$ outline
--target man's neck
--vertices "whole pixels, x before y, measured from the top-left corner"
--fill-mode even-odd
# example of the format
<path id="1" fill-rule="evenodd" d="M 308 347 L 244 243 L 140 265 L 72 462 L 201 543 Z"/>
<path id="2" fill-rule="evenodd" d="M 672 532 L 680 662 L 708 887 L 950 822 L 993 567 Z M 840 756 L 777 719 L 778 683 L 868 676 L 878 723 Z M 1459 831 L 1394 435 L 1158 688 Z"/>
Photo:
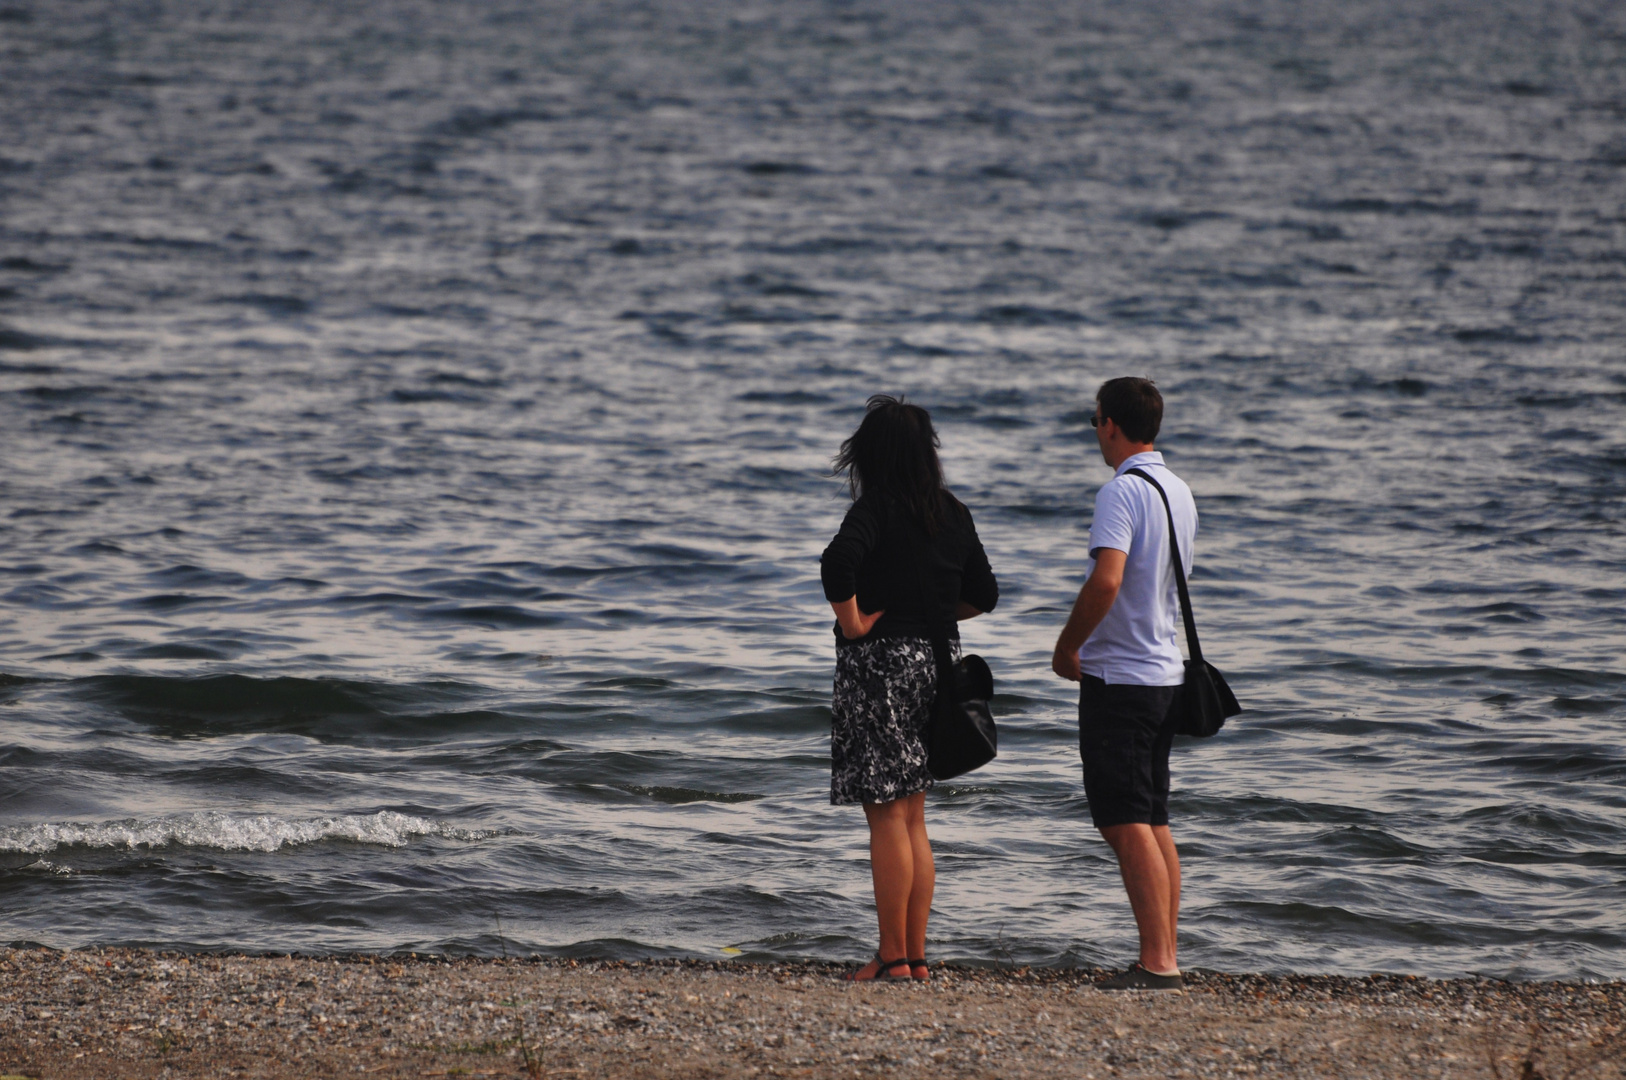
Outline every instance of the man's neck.
<path id="1" fill-rule="evenodd" d="M 1104 456 L 1109 466 L 1115 471 L 1127 460 L 1136 455 L 1154 451 L 1153 443 L 1138 444 L 1132 443 L 1125 443 L 1110 447 Z"/>

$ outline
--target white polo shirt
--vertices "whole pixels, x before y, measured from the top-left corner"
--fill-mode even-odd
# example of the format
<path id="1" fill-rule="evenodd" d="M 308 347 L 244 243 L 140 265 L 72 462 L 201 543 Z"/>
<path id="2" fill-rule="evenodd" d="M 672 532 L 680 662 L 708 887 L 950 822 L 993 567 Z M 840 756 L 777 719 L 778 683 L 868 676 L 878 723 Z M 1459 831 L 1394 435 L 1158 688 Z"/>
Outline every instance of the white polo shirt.
<path id="1" fill-rule="evenodd" d="M 1117 468 L 1115 477 L 1098 489 L 1089 539 L 1089 571 L 1093 573 L 1098 549 L 1111 548 L 1127 553 L 1122 586 L 1106 616 L 1078 651 L 1081 670 L 1110 684 L 1161 686 L 1180 685 L 1184 680 L 1184 663 L 1177 636 L 1182 624 L 1168 538 L 1168 519 L 1158 491 L 1139 477 L 1123 475 L 1136 466 L 1157 479 L 1168 495 L 1188 581 L 1193 564 L 1197 514 L 1190 488 L 1164 465 L 1162 454 L 1153 451 L 1132 455 Z"/>

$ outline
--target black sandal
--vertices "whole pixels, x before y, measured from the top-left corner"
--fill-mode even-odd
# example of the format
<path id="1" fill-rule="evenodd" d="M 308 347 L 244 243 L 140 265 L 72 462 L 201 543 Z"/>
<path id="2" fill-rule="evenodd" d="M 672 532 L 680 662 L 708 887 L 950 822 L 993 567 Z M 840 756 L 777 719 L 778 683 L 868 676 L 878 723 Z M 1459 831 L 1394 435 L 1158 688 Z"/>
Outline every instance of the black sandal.
<path id="1" fill-rule="evenodd" d="M 911 968 L 911 977 L 923 980 L 929 978 L 929 966 L 928 961 L 924 958 L 919 959 L 910 959 L 908 962 Z M 913 971 L 917 968 L 927 968 L 927 975 L 921 976 L 914 976 Z"/>
<path id="2" fill-rule="evenodd" d="M 907 965 L 911 962 L 903 958 L 887 961 L 882 958 L 881 954 L 877 951 L 873 958 L 879 965 L 876 974 L 868 979 L 857 979 L 857 972 L 850 972 L 843 976 L 844 981 L 908 981 L 913 979 L 912 966 L 909 973 L 901 976 L 890 974 L 891 969 L 903 965 Z"/>

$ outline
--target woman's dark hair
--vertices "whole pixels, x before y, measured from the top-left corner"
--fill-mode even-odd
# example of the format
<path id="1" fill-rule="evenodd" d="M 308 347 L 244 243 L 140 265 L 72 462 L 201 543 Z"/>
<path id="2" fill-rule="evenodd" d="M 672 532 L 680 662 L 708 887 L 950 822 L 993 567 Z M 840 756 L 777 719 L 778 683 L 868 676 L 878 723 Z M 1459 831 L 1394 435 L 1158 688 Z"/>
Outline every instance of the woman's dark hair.
<path id="1" fill-rule="evenodd" d="M 1100 416 L 1114 420 L 1129 440 L 1136 443 L 1149 444 L 1154 442 L 1160 430 L 1164 404 L 1160 393 L 1151 380 L 1137 377 L 1122 377 L 1109 380 L 1102 385 L 1097 395 Z"/>
<path id="2" fill-rule="evenodd" d="M 942 469 L 937 452 L 940 441 L 926 409 L 889 395 L 878 394 L 868 398 L 865 417 L 853 435 L 844 440 L 834 461 L 833 475 L 846 473 L 853 499 L 867 494 L 896 502 L 930 534 L 934 534 L 946 504 L 952 500 L 943 487 Z"/>

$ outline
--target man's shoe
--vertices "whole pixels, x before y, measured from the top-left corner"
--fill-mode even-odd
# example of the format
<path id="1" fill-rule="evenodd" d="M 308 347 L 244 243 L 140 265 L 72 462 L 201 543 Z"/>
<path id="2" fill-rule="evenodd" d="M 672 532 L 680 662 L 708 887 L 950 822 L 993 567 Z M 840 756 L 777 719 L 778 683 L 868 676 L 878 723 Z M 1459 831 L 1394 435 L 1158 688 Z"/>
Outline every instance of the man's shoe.
<path id="1" fill-rule="evenodd" d="M 1154 991 L 1177 992 L 1183 991 L 1183 977 L 1178 973 L 1171 975 L 1161 975 L 1151 972 L 1137 962 L 1124 972 L 1095 984 L 1096 989 L 1103 991 Z"/>

